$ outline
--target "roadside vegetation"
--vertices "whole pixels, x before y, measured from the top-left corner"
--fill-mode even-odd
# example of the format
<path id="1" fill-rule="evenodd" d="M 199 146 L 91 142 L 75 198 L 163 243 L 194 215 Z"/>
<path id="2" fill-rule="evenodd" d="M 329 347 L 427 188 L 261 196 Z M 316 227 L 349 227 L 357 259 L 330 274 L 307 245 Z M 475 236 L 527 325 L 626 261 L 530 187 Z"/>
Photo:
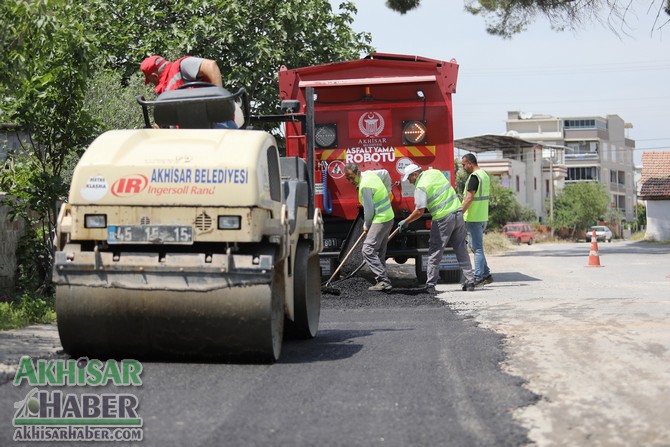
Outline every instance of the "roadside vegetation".
<path id="1" fill-rule="evenodd" d="M 496 231 L 497 232 L 489 232 L 485 233 L 484 238 L 484 252 L 491 255 L 500 254 L 510 250 L 514 247 L 507 237 L 506 237 L 500 232 Z"/>
<path id="2" fill-rule="evenodd" d="M 22 327 L 32 324 L 43 324 L 55 322 L 54 302 L 53 297 L 43 297 L 26 294 L 11 302 L 0 302 L 0 330 L 4 330 Z"/>
<path id="3" fill-rule="evenodd" d="M 154 96 L 154 91 L 144 84 L 138 68 L 141 60 L 152 53 L 174 60 L 185 54 L 217 60 L 222 69 L 224 85 L 232 91 L 244 86 L 254 100 L 252 113 L 275 113 L 279 104 L 276 86 L 277 69 L 282 65 L 294 67 L 353 59 L 372 51 L 370 34 L 351 29 L 356 10 L 353 2 L 344 1 L 334 8 L 328 0 L 258 0 L 251 9 L 243 0 L 198 0 L 155 3 L 147 0 L 92 1 L 54 0 L 3 0 L 0 4 L 0 23 L 7 24 L 0 36 L 0 122 L 15 126 L 22 145 L 18 151 L 10 151 L 0 170 L 0 190 L 9 193 L 4 203 L 12 217 L 22 221 L 27 229 L 17 251 L 16 291 L 13 297 L 0 298 L 0 329 L 53 320 L 53 287 L 51 275 L 55 248 L 54 241 L 59 206 L 67 197 L 72 170 L 86 147 L 103 131 L 116 128 L 138 128 L 142 126 L 141 111 L 135 100 L 136 95 Z"/>

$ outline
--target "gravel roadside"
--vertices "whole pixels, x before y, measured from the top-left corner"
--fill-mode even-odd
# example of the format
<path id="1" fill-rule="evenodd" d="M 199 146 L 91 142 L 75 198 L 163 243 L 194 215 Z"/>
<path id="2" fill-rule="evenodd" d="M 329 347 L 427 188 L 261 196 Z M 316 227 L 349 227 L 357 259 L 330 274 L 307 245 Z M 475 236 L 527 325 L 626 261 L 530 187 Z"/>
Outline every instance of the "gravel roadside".
<path id="1" fill-rule="evenodd" d="M 12 380 L 15 374 L 20 358 L 27 355 L 34 359 L 64 358 L 67 356 L 63 353 L 56 325 L 53 324 L 49 325 L 35 325 L 13 330 L 0 331 L 0 385 Z"/>

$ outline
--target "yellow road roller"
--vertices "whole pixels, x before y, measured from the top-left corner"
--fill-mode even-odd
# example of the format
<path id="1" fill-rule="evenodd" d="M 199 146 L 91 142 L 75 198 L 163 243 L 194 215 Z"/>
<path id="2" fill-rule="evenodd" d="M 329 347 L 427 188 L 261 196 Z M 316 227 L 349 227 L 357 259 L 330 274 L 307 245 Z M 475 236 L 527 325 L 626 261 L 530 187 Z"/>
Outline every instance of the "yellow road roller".
<path id="1" fill-rule="evenodd" d="M 275 139 L 269 132 L 245 129 L 217 129 L 216 124 L 233 107 L 234 95 L 218 87 L 186 89 L 152 101 L 141 101 L 147 122 L 147 107 L 152 107 L 157 128 L 109 131 L 99 136 L 86 151 L 74 170 L 69 197 L 59 212 L 54 270 L 58 330 L 64 350 L 73 357 L 176 358 L 226 359 L 247 358 L 271 362 L 279 359 L 285 327 L 304 339 L 317 335 L 321 301 L 319 253 L 323 243 L 323 221 L 318 209 L 313 210 L 313 187 L 305 161 L 296 157 L 280 158 Z"/>

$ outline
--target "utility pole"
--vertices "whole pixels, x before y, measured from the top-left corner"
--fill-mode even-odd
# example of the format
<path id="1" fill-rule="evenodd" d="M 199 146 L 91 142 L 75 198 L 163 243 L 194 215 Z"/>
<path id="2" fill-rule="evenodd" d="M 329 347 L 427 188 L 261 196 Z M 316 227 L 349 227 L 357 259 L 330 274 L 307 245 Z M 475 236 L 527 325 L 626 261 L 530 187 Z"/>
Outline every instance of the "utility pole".
<path id="1" fill-rule="evenodd" d="M 554 191 L 554 180 L 553 167 L 554 151 L 553 147 L 549 149 L 551 150 L 550 157 L 550 181 L 549 185 L 550 205 L 550 211 L 551 235 L 552 241 L 554 236 L 554 223 L 553 219 L 554 215 L 553 213 Z"/>

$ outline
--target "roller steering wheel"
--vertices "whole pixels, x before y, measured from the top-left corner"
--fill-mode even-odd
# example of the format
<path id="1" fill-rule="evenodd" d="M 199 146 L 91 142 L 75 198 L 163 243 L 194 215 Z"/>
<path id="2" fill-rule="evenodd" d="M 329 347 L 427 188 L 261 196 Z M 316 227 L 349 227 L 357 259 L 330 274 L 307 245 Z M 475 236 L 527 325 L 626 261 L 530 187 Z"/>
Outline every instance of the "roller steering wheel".
<path id="1" fill-rule="evenodd" d="M 215 87 L 215 85 L 211 83 L 203 81 L 192 81 L 190 82 L 184 83 L 184 84 L 178 87 L 178 90 L 189 88 L 198 87 Z"/>

